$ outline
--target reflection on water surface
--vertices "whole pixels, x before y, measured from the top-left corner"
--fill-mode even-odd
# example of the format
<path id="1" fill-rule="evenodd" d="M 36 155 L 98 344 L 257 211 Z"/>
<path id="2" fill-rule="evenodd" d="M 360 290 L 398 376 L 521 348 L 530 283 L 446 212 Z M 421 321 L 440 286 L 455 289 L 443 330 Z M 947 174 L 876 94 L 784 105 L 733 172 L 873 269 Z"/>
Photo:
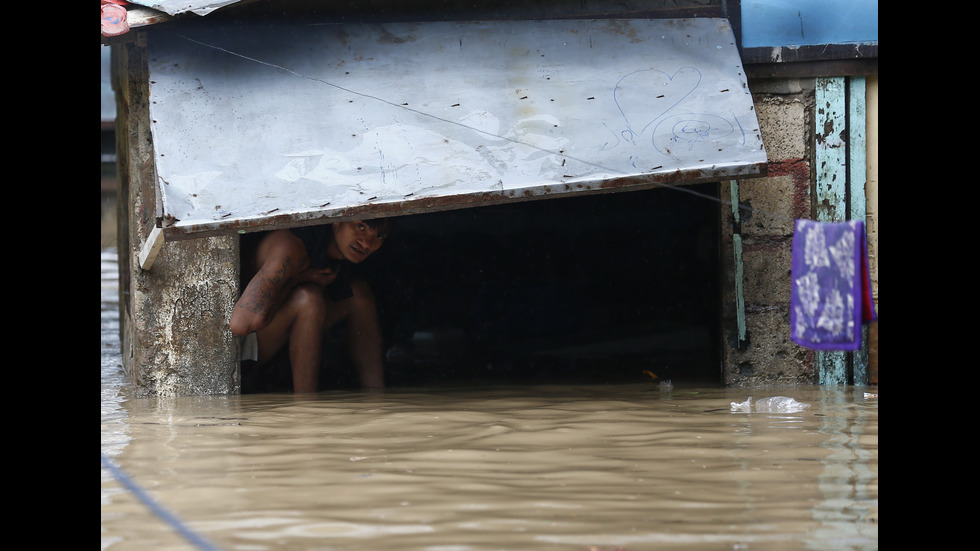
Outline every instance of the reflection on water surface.
<path id="1" fill-rule="evenodd" d="M 223 549 L 829 549 L 877 549 L 877 403 L 854 392 L 806 389 L 792 394 L 813 406 L 800 414 L 731 413 L 730 404 L 742 394 L 718 389 L 674 388 L 670 395 L 639 385 L 608 387 L 560 387 L 405 390 L 374 396 L 345 392 L 303 397 L 285 395 L 125 400 L 116 413 L 103 406 L 103 451 L 145 490 L 194 531 Z M 102 471 L 102 534 L 104 547 L 124 549 L 184 548 L 175 530 Z"/>

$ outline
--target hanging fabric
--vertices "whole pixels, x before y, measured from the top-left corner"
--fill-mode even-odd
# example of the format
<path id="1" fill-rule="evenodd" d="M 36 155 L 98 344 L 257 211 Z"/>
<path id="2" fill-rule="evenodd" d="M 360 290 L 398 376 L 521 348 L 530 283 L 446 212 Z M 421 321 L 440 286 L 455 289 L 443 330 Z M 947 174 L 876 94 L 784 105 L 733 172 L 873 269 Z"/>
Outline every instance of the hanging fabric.
<path id="1" fill-rule="evenodd" d="M 862 325 L 878 319 L 871 291 L 865 227 L 863 221 L 825 222 L 796 219 L 792 256 L 791 340 L 799 345 L 816 350 L 856 351 L 862 347 Z"/>

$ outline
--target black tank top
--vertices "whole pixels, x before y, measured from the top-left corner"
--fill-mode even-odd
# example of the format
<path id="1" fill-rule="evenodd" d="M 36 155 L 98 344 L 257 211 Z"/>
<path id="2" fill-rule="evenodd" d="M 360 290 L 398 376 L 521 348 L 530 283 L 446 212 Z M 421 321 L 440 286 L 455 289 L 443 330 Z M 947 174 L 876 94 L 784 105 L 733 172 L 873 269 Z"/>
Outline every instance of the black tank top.
<path id="1" fill-rule="evenodd" d="M 349 263 L 342 260 L 338 261 L 329 257 L 327 253 L 329 245 L 333 238 L 331 224 L 317 226 L 310 226 L 290 229 L 291 232 L 303 241 L 310 259 L 311 267 L 318 270 L 323 269 L 333 264 L 337 264 L 338 274 L 334 282 L 325 288 L 325 292 L 333 301 L 338 302 L 345 300 L 353 296 L 353 292 L 351 288 Z"/>

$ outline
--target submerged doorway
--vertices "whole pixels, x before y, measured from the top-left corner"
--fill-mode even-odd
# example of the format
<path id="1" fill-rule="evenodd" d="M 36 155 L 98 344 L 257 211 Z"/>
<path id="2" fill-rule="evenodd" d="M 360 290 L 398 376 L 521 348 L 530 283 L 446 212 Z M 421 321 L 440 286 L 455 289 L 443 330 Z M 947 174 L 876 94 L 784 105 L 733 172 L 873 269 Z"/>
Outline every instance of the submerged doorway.
<path id="1" fill-rule="evenodd" d="M 703 184 L 674 189 L 666 188 L 474 208 L 403 217 L 384 249 L 363 266 L 378 298 L 386 335 L 389 385 L 483 382 L 621 382 L 649 380 L 644 369 L 670 379 L 720 385 L 719 225 L 718 184 Z"/>

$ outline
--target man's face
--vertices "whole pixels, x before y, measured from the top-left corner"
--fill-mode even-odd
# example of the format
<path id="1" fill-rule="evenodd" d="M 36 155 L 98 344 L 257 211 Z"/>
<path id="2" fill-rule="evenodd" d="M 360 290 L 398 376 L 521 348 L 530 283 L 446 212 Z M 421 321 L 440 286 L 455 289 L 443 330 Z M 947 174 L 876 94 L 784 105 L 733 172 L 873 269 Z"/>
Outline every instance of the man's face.
<path id="1" fill-rule="evenodd" d="M 353 263 L 360 263 L 381 247 L 385 236 L 382 230 L 374 228 L 361 220 L 333 223 L 334 241 L 340 254 L 347 260 Z"/>

